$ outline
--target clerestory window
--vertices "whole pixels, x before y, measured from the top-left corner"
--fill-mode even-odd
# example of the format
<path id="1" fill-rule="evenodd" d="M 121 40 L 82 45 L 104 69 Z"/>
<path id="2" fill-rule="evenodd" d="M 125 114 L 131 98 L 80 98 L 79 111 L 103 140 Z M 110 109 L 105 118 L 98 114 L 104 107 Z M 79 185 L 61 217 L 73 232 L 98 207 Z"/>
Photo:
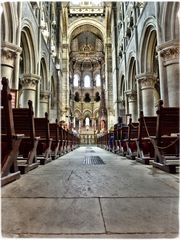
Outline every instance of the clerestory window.
<path id="1" fill-rule="evenodd" d="M 84 80 L 84 87 L 89 88 L 91 86 L 90 81 L 90 76 L 89 75 L 85 75 Z"/>
<path id="2" fill-rule="evenodd" d="M 75 73 L 73 81 L 74 87 L 78 87 L 79 85 L 79 76 L 80 75 L 76 74 Z"/>

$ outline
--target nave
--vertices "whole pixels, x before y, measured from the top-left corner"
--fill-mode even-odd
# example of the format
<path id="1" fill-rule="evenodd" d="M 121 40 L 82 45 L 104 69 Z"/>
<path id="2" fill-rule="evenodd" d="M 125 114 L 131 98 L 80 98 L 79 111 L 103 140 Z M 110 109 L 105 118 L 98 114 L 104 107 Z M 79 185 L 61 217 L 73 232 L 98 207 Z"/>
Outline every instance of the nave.
<path id="1" fill-rule="evenodd" d="M 150 165 L 145 165 L 110 152 L 92 145 L 81 145 L 80 147 L 69 153 L 56 159 L 45 165 L 41 165 L 37 168 L 23 175 L 18 180 L 7 185 L 2 188 L 2 237 L 32 237 L 83 238 L 171 238 L 178 237 L 178 204 L 179 174 L 170 174 L 155 168 Z"/>

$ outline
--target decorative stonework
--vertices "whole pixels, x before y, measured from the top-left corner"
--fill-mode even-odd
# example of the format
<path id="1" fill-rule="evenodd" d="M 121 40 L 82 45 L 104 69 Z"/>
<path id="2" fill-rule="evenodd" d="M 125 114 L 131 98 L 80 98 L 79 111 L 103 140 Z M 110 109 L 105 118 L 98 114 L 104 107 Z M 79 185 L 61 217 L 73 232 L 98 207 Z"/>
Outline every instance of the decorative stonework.
<path id="1" fill-rule="evenodd" d="M 46 101 L 47 101 L 47 103 L 50 96 L 50 95 L 49 91 L 41 91 L 40 94 L 40 101 L 43 101 L 41 100 Z"/>
<path id="2" fill-rule="evenodd" d="M 40 79 L 40 76 L 33 74 L 24 74 L 24 76 L 20 81 L 20 82 L 22 85 L 23 89 L 36 90 L 36 87 Z"/>
<path id="3" fill-rule="evenodd" d="M 179 58 L 179 52 L 180 54 L 179 47 L 170 47 L 165 49 L 164 49 L 160 51 L 160 56 L 163 57 L 163 58 L 165 61 L 174 59 Z"/>
<path id="4" fill-rule="evenodd" d="M 16 59 L 17 53 L 9 49 L 5 48 L 1 50 L 1 56 L 4 57 L 9 60 L 13 59 L 14 61 L 15 57 Z"/>
<path id="5" fill-rule="evenodd" d="M 6 65 L 13 68 L 14 66 L 14 60 L 15 60 L 18 53 L 21 53 L 22 49 L 23 48 L 18 47 L 18 46 L 11 43 L 6 42 L 2 42 L 1 49 L 1 65 Z"/>
<path id="6" fill-rule="evenodd" d="M 154 88 L 155 80 L 156 79 L 142 79 L 140 80 L 141 88 L 141 89 L 146 88 Z"/>
<path id="7" fill-rule="evenodd" d="M 157 78 L 157 75 L 152 73 L 144 73 L 146 74 L 141 74 L 136 77 L 137 78 L 140 85 L 141 90 L 146 89 L 154 88 L 155 83 Z"/>
<path id="8" fill-rule="evenodd" d="M 160 54 L 160 55 L 162 58 L 164 62 L 165 67 L 166 65 L 175 64 L 179 64 L 180 51 L 179 48 L 179 40 L 172 40 L 167 42 L 166 42 L 158 46 L 157 45 L 157 50 Z"/>
<path id="9" fill-rule="evenodd" d="M 137 92 L 134 90 L 130 90 L 125 92 L 128 98 L 128 101 L 131 102 L 137 101 Z"/>

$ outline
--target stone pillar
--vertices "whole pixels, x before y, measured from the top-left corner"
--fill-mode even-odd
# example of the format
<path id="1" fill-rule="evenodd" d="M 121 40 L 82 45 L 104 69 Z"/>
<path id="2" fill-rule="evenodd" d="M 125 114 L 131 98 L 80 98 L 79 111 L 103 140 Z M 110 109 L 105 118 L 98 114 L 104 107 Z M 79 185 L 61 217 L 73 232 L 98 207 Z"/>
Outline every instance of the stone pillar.
<path id="1" fill-rule="evenodd" d="M 128 100 L 128 104 L 129 114 L 131 114 L 131 117 L 133 122 L 137 122 L 138 121 L 137 106 L 137 92 L 133 90 L 128 90 L 130 91 L 126 91 L 126 93 Z"/>
<path id="2" fill-rule="evenodd" d="M 126 123 L 125 109 L 125 103 L 124 99 L 121 98 L 123 97 L 119 97 L 118 106 L 118 115 L 117 120 L 119 116 L 122 117 L 124 123 L 125 121 Z"/>
<path id="3" fill-rule="evenodd" d="M 156 104 L 154 100 L 154 87 L 157 77 L 155 74 L 151 73 L 144 73 L 146 74 L 141 74 L 137 76 L 138 81 L 140 85 L 140 87 L 142 98 L 142 109 L 144 113 L 145 116 L 151 116 L 155 115 L 155 106 Z"/>
<path id="4" fill-rule="evenodd" d="M 161 96 L 165 96 L 163 97 L 169 100 L 167 102 L 166 100 L 167 106 L 168 107 L 178 107 L 179 105 L 179 70 L 179 42 L 171 41 L 168 42 L 163 44 L 157 47 L 158 53 L 159 51 L 160 61 L 162 62 L 163 66 L 162 70 L 165 73 L 161 75 L 163 75 L 165 79 L 160 79 L 160 86 L 162 86 L 161 91 L 166 89 L 168 95 L 163 92 L 162 91 Z M 162 98 L 163 102 L 165 99 Z M 166 83 L 166 85 L 163 84 Z"/>
<path id="5" fill-rule="evenodd" d="M 35 110 L 36 102 L 36 95 L 37 85 L 40 79 L 40 76 L 33 74 L 24 74 L 23 78 L 20 81 L 20 82 L 22 86 L 21 95 L 20 94 L 19 104 L 20 106 L 18 107 L 28 107 L 28 100 L 31 100 L 33 103 L 33 107 Z"/>
<path id="6" fill-rule="evenodd" d="M 40 108 L 39 115 L 40 117 L 44 117 L 45 116 L 45 112 L 50 112 L 48 111 L 49 107 L 49 95 L 50 97 L 49 91 L 41 91 L 40 94 Z"/>
<path id="7" fill-rule="evenodd" d="M 17 54 L 20 54 L 22 50 L 19 46 L 13 44 L 8 42 L 2 42 L 1 49 L 1 77 L 5 77 L 9 79 L 10 88 L 12 88 L 12 76 L 15 63 L 15 60 L 17 56 Z"/>

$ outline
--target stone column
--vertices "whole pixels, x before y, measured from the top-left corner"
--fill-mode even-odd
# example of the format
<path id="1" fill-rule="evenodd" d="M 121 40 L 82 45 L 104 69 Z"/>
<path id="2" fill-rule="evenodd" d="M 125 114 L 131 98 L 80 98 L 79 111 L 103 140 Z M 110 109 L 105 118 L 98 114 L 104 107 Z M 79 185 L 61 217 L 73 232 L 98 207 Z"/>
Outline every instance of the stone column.
<path id="1" fill-rule="evenodd" d="M 119 97 L 119 101 L 117 102 L 118 104 L 118 115 L 117 120 L 119 116 L 123 118 L 123 122 L 127 121 L 126 120 L 125 111 L 125 101 L 126 100 L 122 99 L 122 97 Z"/>
<path id="2" fill-rule="evenodd" d="M 160 78 L 160 86 L 164 86 L 162 87 L 161 88 L 161 96 L 163 96 L 162 100 L 165 101 L 164 97 L 165 98 L 169 100 L 167 102 L 166 100 L 167 107 L 175 107 L 179 106 L 179 70 L 179 42 L 174 41 L 170 41 L 168 42 L 163 44 L 157 47 L 158 53 L 159 51 L 160 61 L 161 61 L 163 66 L 161 70 L 162 72 L 163 70 L 163 74 L 161 74 L 165 79 Z M 162 92 L 163 90 L 165 91 L 166 89 L 166 93 Z"/>
<path id="3" fill-rule="evenodd" d="M 8 42 L 2 42 L 1 49 L 1 77 L 5 77 L 9 79 L 10 88 L 12 88 L 12 76 L 15 63 L 15 62 L 17 55 L 21 53 L 22 49 L 18 46 Z"/>
<path id="4" fill-rule="evenodd" d="M 140 85 L 140 87 L 142 98 L 142 109 L 144 113 L 145 116 L 151 116 L 155 115 L 155 106 L 156 104 L 154 100 L 154 87 L 157 77 L 155 74 L 151 73 L 144 73 L 146 74 L 141 74 L 137 76 L 138 81 Z"/>
<path id="5" fill-rule="evenodd" d="M 31 100 L 33 103 L 33 107 L 35 110 L 36 102 L 36 95 L 37 85 L 40 79 L 40 76 L 33 74 L 24 74 L 23 78 L 20 81 L 20 82 L 22 86 L 21 95 L 20 94 L 19 104 L 20 106 L 18 107 L 28 107 L 28 100 Z"/>
<path id="6" fill-rule="evenodd" d="M 39 115 L 40 117 L 44 117 L 45 116 L 45 112 L 50 112 L 48 111 L 49 107 L 48 109 L 49 105 L 49 98 L 50 94 L 49 91 L 41 91 L 40 94 L 40 108 Z"/>
<path id="7" fill-rule="evenodd" d="M 133 122 L 137 122 L 138 118 L 137 109 L 137 92 L 133 90 L 128 90 L 130 91 L 126 91 L 126 93 L 128 100 L 128 104 L 129 114 L 131 114 L 132 120 Z"/>

